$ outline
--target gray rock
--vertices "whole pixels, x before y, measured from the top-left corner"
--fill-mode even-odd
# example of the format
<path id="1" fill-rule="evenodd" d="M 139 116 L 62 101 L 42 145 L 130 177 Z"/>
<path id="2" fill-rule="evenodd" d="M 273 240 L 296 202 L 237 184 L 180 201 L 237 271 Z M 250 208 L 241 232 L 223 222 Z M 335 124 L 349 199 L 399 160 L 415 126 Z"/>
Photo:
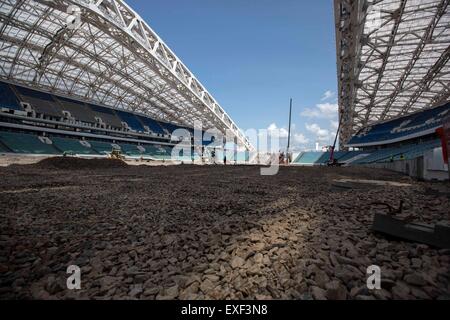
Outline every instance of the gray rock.
<path id="1" fill-rule="evenodd" d="M 422 275 L 417 273 L 413 273 L 413 274 L 406 275 L 404 278 L 404 281 L 409 284 L 417 286 L 423 286 L 427 284 L 427 282 Z"/>
<path id="2" fill-rule="evenodd" d="M 409 299 L 410 288 L 404 283 L 402 282 L 397 282 L 395 286 L 392 288 L 392 292 L 393 296 L 394 299 L 405 300 Z"/>
<path id="3" fill-rule="evenodd" d="M 245 260 L 238 256 L 234 256 L 236 257 L 233 257 L 230 263 L 231 267 L 234 269 L 240 268 L 241 267 L 245 264 Z"/>
<path id="4" fill-rule="evenodd" d="M 215 287 L 214 283 L 210 280 L 208 279 L 206 279 L 201 283 L 200 288 L 202 291 L 202 292 L 206 294 L 213 290 Z"/>
<path id="5" fill-rule="evenodd" d="M 326 291 L 318 287 L 314 286 L 312 287 L 311 288 L 311 294 L 313 298 L 313 299 L 318 300 L 327 300 L 326 295 Z"/>

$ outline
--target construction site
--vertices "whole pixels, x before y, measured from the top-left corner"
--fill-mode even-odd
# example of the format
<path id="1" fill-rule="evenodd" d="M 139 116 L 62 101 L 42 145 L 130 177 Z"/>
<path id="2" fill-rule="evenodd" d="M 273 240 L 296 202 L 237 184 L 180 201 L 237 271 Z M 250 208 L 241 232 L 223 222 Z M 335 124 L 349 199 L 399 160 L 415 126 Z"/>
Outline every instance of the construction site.
<path id="1" fill-rule="evenodd" d="M 338 122 L 334 144 L 318 151 L 290 149 L 291 119 L 289 125 L 287 150 L 260 150 L 261 141 L 253 141 L 140 15 L 122 0 L 87 1 L 83 0 L 0 0 L 0 300 L 450 300 L 450 203 L 449 164 L 450 152 L 450 18 L 449 0 L 333 0 L 335 18 Z"/>

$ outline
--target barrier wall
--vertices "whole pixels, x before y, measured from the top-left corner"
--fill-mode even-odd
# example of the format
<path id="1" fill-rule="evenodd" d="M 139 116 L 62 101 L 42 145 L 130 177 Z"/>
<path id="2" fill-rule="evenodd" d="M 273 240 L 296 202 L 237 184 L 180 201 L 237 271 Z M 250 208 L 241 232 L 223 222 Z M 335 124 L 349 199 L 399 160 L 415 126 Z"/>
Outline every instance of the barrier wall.
<path id="1" fill-rule="evenodd" d="M 445 181 L 449 180 L 449 174 L 448 165 L 444 161 L 442 154 L 442 148 L 437 148 L 428 152 L 424 156 L 412 160 L 398 161 L 387 163 L 381 163 L 366 165 L 366 167 L 375 168 L 380 168 L 406 174 L 415 179 L 430 181 L 432 180 Z"/>

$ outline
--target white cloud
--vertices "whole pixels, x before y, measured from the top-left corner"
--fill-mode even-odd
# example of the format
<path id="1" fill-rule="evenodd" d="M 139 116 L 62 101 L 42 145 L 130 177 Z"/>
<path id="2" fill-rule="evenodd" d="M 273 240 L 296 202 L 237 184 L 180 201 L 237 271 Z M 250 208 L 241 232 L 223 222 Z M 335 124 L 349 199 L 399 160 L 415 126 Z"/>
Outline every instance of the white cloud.
<path id="1" fill-rule="evenodd" d="M 310 140 L 303 134 L 299 133 L 295 133 L 293 136 L 293 139 L 296 144 L 303 145 L 308 144 Z"/>
<path id="2" fill-rule="evenodd" d="M 287 139 L 289 134 L 288 130 L 284 128 L 278 128 L 276 124 L 274 123 L 272 123 L 267 129 L 270 136 L 275 137 L 277 137 L 281 139 Z"/>
<path id="3" fill-rule="evenodd" d="M 309 132 L 313 134 L 318 142 L 329 142 L 335 134 L 331 132 L 327 129 L 322 129 L 319 125 L 315 123 L 313 124 L 306 124 L 306 128 Z"/>
<path id="4" fill-rule="evenodd" d="M 324 94 L 321 100 L 321 101 L 325 101 L 330 99 L 334 97 L 335 95 L 335 93 L 329 90 L 327 90 Z"/>
<path id="5" fill-rule="evenodd" d="M 304 110 L 301 114 L 302 116 L 312 118 L 324 118 L 333 119 L 337 117 L 338 115 L 338 104 L 324 103 L 320 104 L 318 104 L 313 108 L 308 108 Z"/>
<path id="6" fill-rule="evenodd" d="M 267 136 L 266 138 L 263 132 L 259 132 L 259 145 L 263 150 L 259 150 L 264 153 L 264 142 L 261 146 L 262 139 L 269 138 L 268 145 L 267 147 L 270 148 L 273 144 L 272 139 L 278 139 L 277 148 L 280 150 L 284 150 L 287 146 L 287 142 L 289 133 L 287 127 L 278 127 L 277 123 L 273 123 L 268 126 L 267 131 Z M 311 140 L 304 134 L 296 131 L 296 125 L 292 123 L 291 130 L 291 150 L 299 151 L 304 149 L 305 145 L 307 145 Z"/>

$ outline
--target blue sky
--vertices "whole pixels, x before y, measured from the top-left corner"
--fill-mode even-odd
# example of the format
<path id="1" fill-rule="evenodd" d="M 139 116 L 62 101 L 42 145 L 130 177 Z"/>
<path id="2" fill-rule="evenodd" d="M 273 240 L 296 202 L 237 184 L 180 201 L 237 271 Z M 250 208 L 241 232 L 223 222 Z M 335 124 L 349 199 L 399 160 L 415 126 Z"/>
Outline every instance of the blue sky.
<path id="1" fill-rule="evenodd" d="M 144 19 L 188 67 L 242 129 L 282 129 L 281 136 L 285 136 L 288 123 L 289 98 L 294 98 L 293 122 L 294 126 L 293 139 L 296 149 L 309 149 L 318 142 L 331 145 L 336 129 L 337 113 L 336 96 L 337 86 L 333 4 L 332 0 L 174 0 L 170 1 L 158 0 L 127 0 L 128 4 L 141 15 Z"/>

